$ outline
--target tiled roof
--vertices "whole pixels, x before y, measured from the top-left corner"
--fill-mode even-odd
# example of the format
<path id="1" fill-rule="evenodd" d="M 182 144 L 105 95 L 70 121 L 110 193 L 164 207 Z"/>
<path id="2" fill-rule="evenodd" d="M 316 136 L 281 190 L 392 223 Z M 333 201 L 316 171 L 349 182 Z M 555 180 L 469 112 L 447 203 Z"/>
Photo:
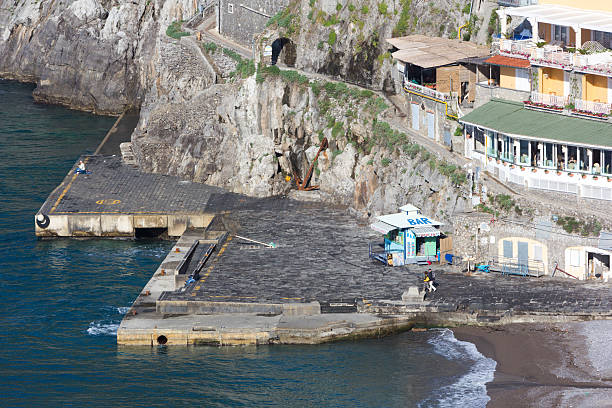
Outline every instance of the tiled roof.
<path id="1" fill-rule="evenodd" d="M 496 56 L 491 57 L 484 61 L 484 63 L 495 65 L 510 67 L 521 68 L 526 68 L 530 67 L 530 63 L 528 60 L 524 59 L 509 57 L 498 55 L 494 55 Z"/>

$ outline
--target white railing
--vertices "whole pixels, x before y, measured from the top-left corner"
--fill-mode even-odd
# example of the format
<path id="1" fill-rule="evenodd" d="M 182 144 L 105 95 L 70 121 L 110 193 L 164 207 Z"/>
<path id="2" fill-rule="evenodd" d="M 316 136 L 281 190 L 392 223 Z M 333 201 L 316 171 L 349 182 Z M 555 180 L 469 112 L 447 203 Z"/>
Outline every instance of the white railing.
<path id="1" fill-rule="evenodd" d="M 440 92 L 422 85 L 416 84 L 409 81 L 404 78 L 404 88 L 406 91 L 410 91 L 414 92 L 436 99 L 442 100 L 446 100 L 450 98 L 450 95 L 445 93 Z"/>
<path id="2" fill-rule="evenodd" d="M 534 43 L 530 40 L 515 40 L 505 39 L 501 38 L 499 42 L 500 48 L 500 54 L 505 55 L 516 57 L 524 58 L 526 59 L 530 57 L 533 49 L 537 48 Z"/>
<path id="3" fill-rule="evenodd" d="M 604 53 L 600 53 L 592 55 L 586 55 L 576 54 L 574 58 L 574 69 L 581 72 L 592 73 L 603 75 L 612 76 L 612 53 L 608 52 Z"/>
<path id="4" fill-rule="evenodd" d="M 544 94 L 536 92 L 532 92 L 530 97 L 530 101 L 535 104 L 539 104 L 547 106 L 551 106 L 559 108 L 564 108 L 567 102 L 567 98 L 563 96 L 559 96 L 551 94 Z"/>
<path id="5" fill-rule="evenodd" d="M 499 0 L 497 1 L 500 6 L 507 6 L 516 7 L 521 6 L 536 5 L 538 4 L 538 0 Z"/>
<path id="6" fill-rule="evenodd" d="M 531 55 L 530 62 L 536 65 L 545 65 L 549 66 L 558 67 L 565 69 L 572 70 L 574 63 L 574 58 L 575 54 L 567 52 L 559 51 L 548 50 L 544 48 L 538 48 L 536 47 L 533 51 Z"/>
<path id="7" fill-rule="evenodd" d="M 603 115 L 609 115 L 612 109 L 612 105 L 607 103 L 596 102 L 579 99 L 574 100 L 575 105 L 575 109 L 578 111 L 586 112 Z"/>

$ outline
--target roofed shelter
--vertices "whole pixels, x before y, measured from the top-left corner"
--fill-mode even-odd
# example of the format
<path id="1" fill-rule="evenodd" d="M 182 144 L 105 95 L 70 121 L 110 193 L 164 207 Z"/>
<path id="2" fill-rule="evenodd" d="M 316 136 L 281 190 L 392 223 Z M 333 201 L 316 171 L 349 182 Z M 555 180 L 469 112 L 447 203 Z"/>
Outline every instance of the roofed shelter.
<path id="1" fill-rule="evenodd" d="M 381 246 L 385 251 L 377 251 L 373 249 L 374 245 L 370 244 L 370 258 L 375 259 L 393 266 L 400 266 L 405 264 L 439 260 L 439 238 L 441 234 L 439 228 L 442 223 L 424 216 L 417 207 L 409 204 L 401 207 L 399 213 L 377 216 L 378 221 L 371 225 L 372 229 L 384 235 L 384 242 Z"/>
<path id="2" fill-rule="evenodd" d="M 460 61 L 488 56 L 490 52 L 488 47 L 480 46 L 473 43 L 458 40 L 426 36 L 417 34 L 407 36 L 387 39 L 386 41 L 396 49 L 392 54 L 393 58 L 398 62 L 398 70 L 403 73 L 405 83 L 423 86 L 444 94 L 460 96 L 461 101 L 468 92 L 469 85 L 476 82 L 475 71 L 471 71 Z"/>

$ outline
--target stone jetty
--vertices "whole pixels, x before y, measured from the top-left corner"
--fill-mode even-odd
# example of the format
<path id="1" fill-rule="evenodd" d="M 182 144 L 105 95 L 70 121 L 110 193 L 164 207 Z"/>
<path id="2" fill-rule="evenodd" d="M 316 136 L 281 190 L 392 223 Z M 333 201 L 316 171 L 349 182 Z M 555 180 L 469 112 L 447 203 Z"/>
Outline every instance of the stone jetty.
<path id="1" fill-rule="evenodd" d="M 440 285 L 437 291 L 423 299 L 418 290 L 424 268 L 419 266 L 387 267 L 368 258 L 368 242 L 381 238 L 365 222 L 354 217 L 344 208 L 279 198 L 252 198 L 198 183 L 185 183 L 173 177 L 142 173 L 112 156 L 88 156 L 86 165 L 91 174 L 76 175 L 71 171 L 63 182 L 50 196 L 37 215 L 45 215 L 49 221 L 45 227 L 36 216 L 36 232 L 39 237 L 80 236 L 136 237 L 149 234 L 180 238 L 138 296 L 118 329 L 117 342 L 124 345 L 186 345 L 209 344 L 217 345 L 318 343 L 340 339 L 382 335 L 419 326 L 491 325 L 523 322 L 554 322 L 612 318 L 612 289 L 606 284 L 547 277 L 533 278 L 492 273 L 468 274 L 460 266 L 434 265 Z"/>

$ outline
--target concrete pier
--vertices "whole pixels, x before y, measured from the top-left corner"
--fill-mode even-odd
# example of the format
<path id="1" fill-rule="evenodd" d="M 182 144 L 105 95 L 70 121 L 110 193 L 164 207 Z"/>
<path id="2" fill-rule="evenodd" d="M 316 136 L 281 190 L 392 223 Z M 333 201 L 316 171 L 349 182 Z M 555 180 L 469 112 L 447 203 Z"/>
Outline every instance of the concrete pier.
<path id="1" fill-rule="evenodd" d="M 359 224 L 343 210 L 313 205 L 309 206 L 288 200 L 268 199 L 265 209 L 257 199 L 235 211 L 218 215 L 209 227 L 208 239 L 215 234 L 228 237 L 217 245 L 198 278 L 187 284 L 156 272 L 121 324 L 117 336 L 118 344 L 145 345 L 165 344 L 169 345 L 313 344 L 341 339 L 378 336 L 409 329 L 416 326 L 497 325 L 513 323 L 574 321 L 612 318 L 612 291 L 610 285 L 547 277 L 535 278 L 489 274 L 468 275 L 453 267 L 434 264 L 440 283 L 438 291 L 425 297 L 409 296 L 421 285 L 422 267 L 387 267 L 368 259 L 367 243 L 370 236 L 367 226 Z M 275 242 L 276 248 L 270 248 L 240 240 L 236 235 L 245 236 L 263 242 Z M 179 264 L 174 248 L 163 265 Z M 179 242 L 180 251 L 189 247 L 192 240 L 186 234 Z"/>
<path id="2" fill-rule="evenodd" d="M 532 322 L 558 322 L 612 318 L 612 285 L 546 277 L 534 278 L 493 274 L 467 275 L 455 267 L 435 265 L 440 285 L 437 291 L 424 299 L 418 292 L 424 268 L 419 266 L 387 267 L 368 258 L 368 242 L 380 238 L 365 222 L 355 219 L 346 209 L 279 198 L 251 198 L 201 184 L 181 181 L 174 177 L 142 173 L 113 156 L 92 155 L 84 158 L 90 174 L 76 175 L 71 171 L 43 205 L 35 218 L 36 234 L 41 237 L 67 236 L 86 237 L 137 237 L 143 235 L 159 235 L 180 238 L 140 293 L 118 329 L 117 342 L 124 345 L 191 345 L 204 344 L 223 345 L 295 343 L 313 344 L 341 339 L 384 335 L 416 326 L 492 325 Z M 275 243 L 269 246 L 243 240 L 240 236 L 264 243 Z"/>
<path id="3" fill-rule="evenodd" d="M 180 237 L 187 228 L 203 228 L 207 226 L 214 215 L 206 210 L 208 199 L 214 194 L 224 193 L 220 189 L 196 183 L 184 182 L 175 177 L 153 174 L 142 173 L 135 168 L 122 163 L 120 157 L 95 155 L 82 157 L 89 174 L 75 174 L 76 164 L 66 176 L 62 183 L 51 193 L 35 217 L 35 232 L 38 237 L 134 237 L 140 234 L 166 234 L 171 237 Z"/>

